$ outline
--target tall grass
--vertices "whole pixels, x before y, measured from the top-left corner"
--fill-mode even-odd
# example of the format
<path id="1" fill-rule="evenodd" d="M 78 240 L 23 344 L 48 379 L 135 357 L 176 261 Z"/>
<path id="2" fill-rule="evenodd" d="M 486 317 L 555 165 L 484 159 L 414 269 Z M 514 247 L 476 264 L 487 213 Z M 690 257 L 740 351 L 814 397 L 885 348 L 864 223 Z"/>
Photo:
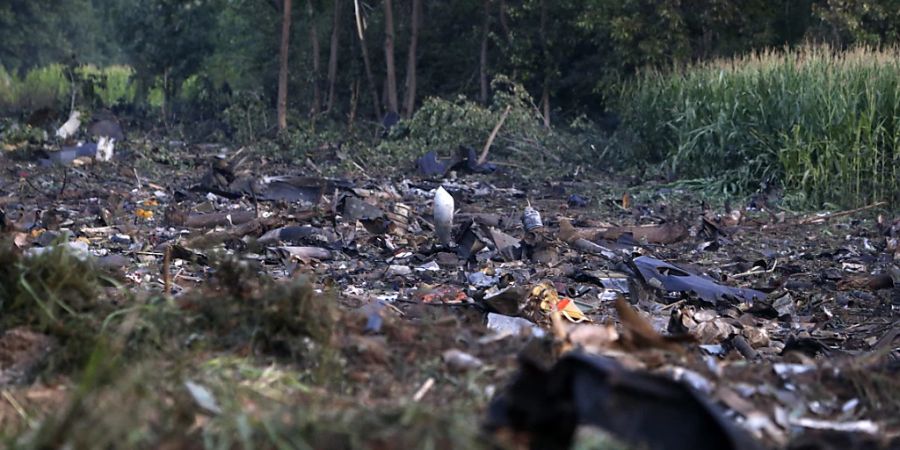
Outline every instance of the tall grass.
<path id="1" fill-rule="evenodd" d="M 738 190 L 749 191 L 762 179 L 776 178 L 811 207 L 827 203 L 854 206 L 884 200 L 900 205 L 900 53 L 895 49 L 858 48 L 842 52 L 826 47 L 807 47 L 792 51 L 766 51 L 733 59 L 719 60 L 665 72 L 648 72 L 624 88 L 621 107 L 626 128 L 638 138 L 626 157 L 633 163 L 660 163 L 680 177 L 725 179 Z"/>

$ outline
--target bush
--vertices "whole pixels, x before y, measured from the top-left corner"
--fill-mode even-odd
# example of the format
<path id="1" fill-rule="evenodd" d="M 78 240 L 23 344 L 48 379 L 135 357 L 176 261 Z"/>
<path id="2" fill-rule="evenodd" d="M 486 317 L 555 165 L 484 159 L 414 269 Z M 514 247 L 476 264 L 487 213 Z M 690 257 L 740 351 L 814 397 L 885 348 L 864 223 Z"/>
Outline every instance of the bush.
<path id="1" fill-rule="evenodd" d="M 67 110 L 71 99 L 71 81 L 65 73 L 66 68 L 58 63 L 44 67 L 31 69 L 22 80 L 8 73 L 0 66 L 0 111 L 33 111 L 44 107 L 63 110 Z M 101 68 L 91 65 L 78 66 L 74 71 L 82 102 L 92 107 L 104 107 L 108 108 L 133 103 L 135 98 L 136 88 L 132 81 L 133 69 L 127 66 L 117 65 Z"/>
<path id="2" fill-rule="evenodd" d="M 256 140 L 270 128 L 274 121 L 269 115 L 270 111 L 261 93 L 253 91 L 238 91 L 233 95 L 231 104 L 223 110 L 223 119 L 231 130 L 235 141 L 246 144 Z"/>
<path id="3" fill-rule="evenodd" d="M 122 65 L 113 65 L 101 69 L 97 69 L 97 80 L 93 85 L 94 95 L 97 96 L 104 107 L 109 108 L 133 103 L 136 95 L 136 85 L 131 81 L 135 71 L 130 67 Z"/>
<path id="4" fill-rule="evenodd" d="M 66 77 L 64 66 L 57 64 L 47 66 L 30 70 L 22 81 L 19 93 L 18 107 L 33 110 L 46 107 L 53 107 L 68 104 L 71 93 L 71 81 Z"/>
<path id="5" fill-rule="evenodd" d="M 621 106 L 626 131 L 636 137 L 636 143 L 625 152 L 625 159 L 632 164 L 661 163 L 679 177 L 724 179 L 739 192 L 747 192 L 764 179 L 778 179 L 811 207 L 830 202 L 848 206 L 865 204 L 881 200 L 900 201 L 900 150 L 896 147 L 900 139 L 900 53 L 897 49 L 877 50 L 862 47 L 842 53 L 826 47 L 808 47 L 790 52 L 770 51 L 678 69 L 668 73 L 646 72 L 622 91 Z"/>
<path id="6" fill-rule="evenodd" d="M 18 103 L 18 94 L 16 90 L 18 86 L 18 81 L 1 66 L 0 67 L 0 111 L 10 110 L 14 105 Z"/>
<path id="7" fill-rule="evenodd" d="M 437 150 L 446 155 L 461 145 L 480 149 L 499 120 L 506 107 L 510 107 L 510 112 L 494 144 L 493 154 L 507 154 L 521 151 L 523 146 L 539 146 L 549 133 L 540 124 L 531 98 L 522 86 L 511 82 L 504 77 L 499 77 L 491 84 L 495 93 L 493 103 L 489 108 L 461 96 L 454 101 L 431 97 L 425 100 L 422 106 L 411 119 L 402 122 L 392 129 L 390 136 L 377 147 L 376 152 L 404 159 L 408 159 L 430 150 Z"/>

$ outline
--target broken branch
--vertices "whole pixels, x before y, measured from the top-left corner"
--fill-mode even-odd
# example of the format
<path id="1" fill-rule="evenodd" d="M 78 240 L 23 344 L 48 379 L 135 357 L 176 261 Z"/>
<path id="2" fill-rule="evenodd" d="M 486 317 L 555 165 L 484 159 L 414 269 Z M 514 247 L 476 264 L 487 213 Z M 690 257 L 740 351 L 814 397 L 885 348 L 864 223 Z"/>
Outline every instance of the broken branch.
<path id="1" fill-rule="evenodd" d="M 478 166 L 485 163 L 489 150 L 498 133 L 505 121 L 511 109 L 511 106 L 507 106 L 501 116 L 497 124 L 492 131 L 489 136 L 485 144 L 477 162 Z"/>

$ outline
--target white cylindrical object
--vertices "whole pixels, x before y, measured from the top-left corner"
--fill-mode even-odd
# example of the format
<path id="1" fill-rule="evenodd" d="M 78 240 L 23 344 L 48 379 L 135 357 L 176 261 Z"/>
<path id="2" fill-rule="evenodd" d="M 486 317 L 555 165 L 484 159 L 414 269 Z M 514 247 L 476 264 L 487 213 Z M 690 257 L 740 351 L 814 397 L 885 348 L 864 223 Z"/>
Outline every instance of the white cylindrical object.
<path id="1" fill-rule="evenodd" d="M 452 229 L 454 210 L 454 199 L 443 187 L 439 187 L 435 192 L 434 199 L 434 224 L 437 236 L 441 243 L 447 246 L 452 245 Z"/>

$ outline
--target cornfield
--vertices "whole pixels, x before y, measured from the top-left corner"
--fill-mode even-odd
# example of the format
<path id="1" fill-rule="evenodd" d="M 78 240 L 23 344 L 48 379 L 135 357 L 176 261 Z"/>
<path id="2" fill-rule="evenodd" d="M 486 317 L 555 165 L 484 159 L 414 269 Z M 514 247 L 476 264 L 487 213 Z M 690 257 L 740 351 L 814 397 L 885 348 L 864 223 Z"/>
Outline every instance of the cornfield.
<path id="1" fill-rule="evenodd" d="M 769 50 L 750 55 L 679 68 L 667 72 L 649 71 L 623 89 L 621 98 L 624 123 L 637 142 L 624 155 L 630 163 L 659 163 L 681 178 L 717 179 L 731 193 L 745 193 L 756 187 L 761 180 L 779 180 L 789 192 L 807 206 L 818 207 L 824 204 L 856 206 L 884 200 L 900 206 L 900 49 L 858 48 L 841 52 L 823 45 L 788 51 Z"/>

